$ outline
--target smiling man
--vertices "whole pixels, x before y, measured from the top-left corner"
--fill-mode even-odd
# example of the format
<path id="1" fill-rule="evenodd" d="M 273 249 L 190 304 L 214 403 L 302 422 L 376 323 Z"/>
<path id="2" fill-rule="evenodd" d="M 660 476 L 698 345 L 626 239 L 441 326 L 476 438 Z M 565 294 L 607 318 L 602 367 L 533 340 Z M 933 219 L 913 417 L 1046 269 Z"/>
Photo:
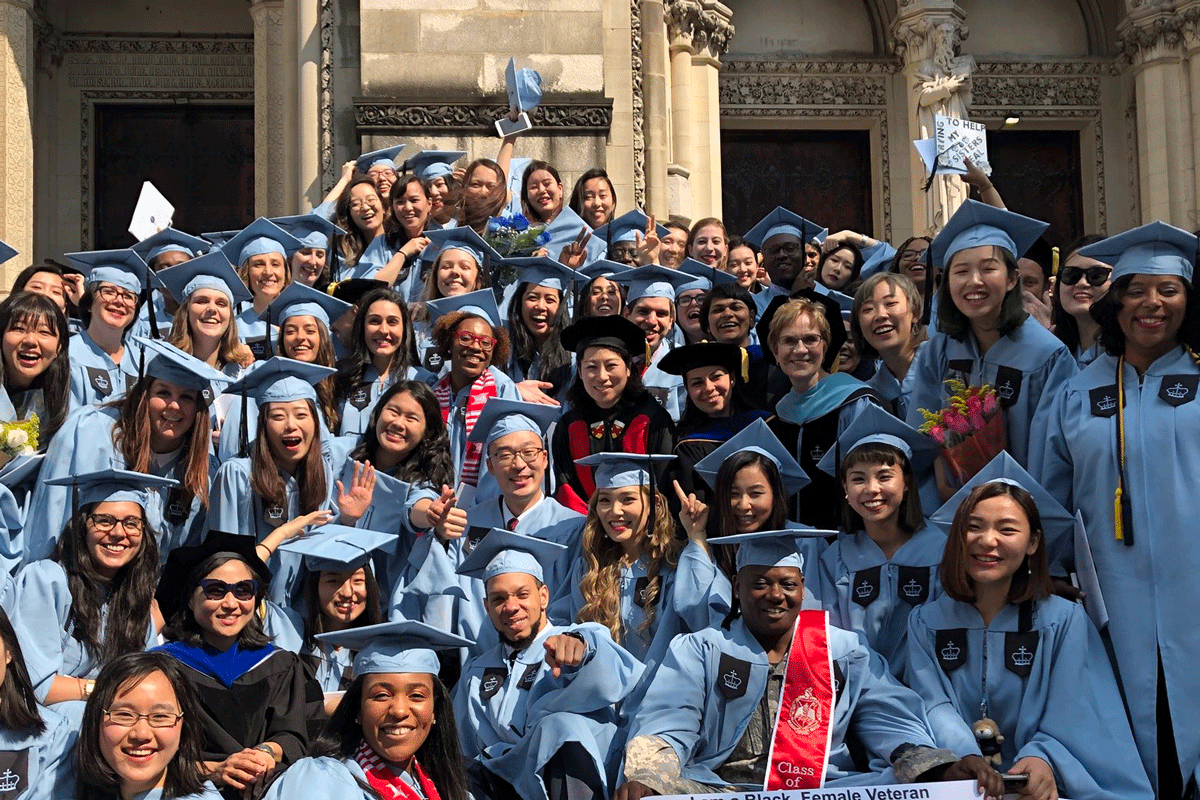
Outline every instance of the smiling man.
<path id="1" fill-rule="evenodd" d="M 487 592 L 484 602 L 490 622 L 500 635 L 501 643 L 466 663 L 455 693 L 454 704 L 463 756 L 472 760 L 469 768 L 474 796 L 506 800 L 602 800 L 610 796 L 608 776 L 614 767 L 617 716 L 614 705 L 624 699 L 642 674 L 642 664 L 613 642 L 606 628 L 594 623 L 553 627 L 545 616 L 549 598 L 543 568 L 564 554 L 563 546 L 495 528 L 479 543 L 457 571 L 483 580 Z"/>
<path id="2" fill-rule="evenodd" d="M 628 291 L 624 316 L 644 331 L 650 356 L 643 375 L 643 384 L 668 412 L 676 423 L 682 414 L 686 397 L 680 377 L 661 372 L 656 366 L 671 348 L 669 337 L 676 320 L 675 300 L 678 292 L 685 286 L 696 281 L 692 275 L 655 265 L 651 265 L 634 269 L 612 276 L 612 281 L 628 285 Z"/>
<path id="3" fill-rule="evenodd" d="M 829 626 L 823 611 L 800 611 L 804 596 L 803 558 L 796 549 L 795 532 L 786 530 L 722 537 L 721 544 L 739 544 L 734 590 L 741 612 L 728 627 L 679 636 L 672 644 L 646 696 L 634 714 L 618 800 L 632 800 L 647 796 L 766 789 L 810 789 L 826 786 L 902 783 L 987 776 L 989 793 L 1000 794 L 998 778 L 978 755 L 958 760 L 950 751 L 935 749 L 919 696 L 890 677 L 882 658 L 861 644 L 855 634 Z M 858 765 L 845 740 L 852 728 L 870 765 Z"/>

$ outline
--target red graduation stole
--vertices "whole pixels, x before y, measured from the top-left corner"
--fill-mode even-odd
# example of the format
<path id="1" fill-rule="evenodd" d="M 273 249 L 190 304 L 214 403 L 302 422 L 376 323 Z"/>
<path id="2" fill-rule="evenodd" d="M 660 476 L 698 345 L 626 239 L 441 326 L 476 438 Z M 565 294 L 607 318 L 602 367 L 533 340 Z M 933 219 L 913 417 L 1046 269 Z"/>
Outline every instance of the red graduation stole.
<path id="1" fill-rule="evenodd" d="M 363 770 L 369 784 L 384 800 L 420 800 L 419 795 L 398 776 L 364 741 L 360 745 L 353 757 Z M 413 764 L 419 785 L 428 800 L 441 800 L 433 783 L 427 776 L 415 758 Z"/>
<path id="2" fill-rule="evenodd" d="M 769 752 L 768 767 L 764 784 L 764 790 L 814 789 L 823 787 L 829 752 L 835 697 L 832 675 L 832 661 L 828 643 L 828 615 L 825 611 L 808 610 L 799 613 L 787 659 L 787 665 Z"/>

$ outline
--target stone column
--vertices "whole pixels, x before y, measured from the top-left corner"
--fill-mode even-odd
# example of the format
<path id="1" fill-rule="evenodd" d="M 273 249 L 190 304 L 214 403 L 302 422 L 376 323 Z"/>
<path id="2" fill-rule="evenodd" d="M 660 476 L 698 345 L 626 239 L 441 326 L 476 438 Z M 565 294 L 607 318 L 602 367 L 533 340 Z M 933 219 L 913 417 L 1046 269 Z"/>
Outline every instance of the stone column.
<path id="1" fill-rule="evenodd" d="M 718 76 L 723 56 L 734 33 L 731 10 L 716 0 L 670 0 L 668 15 L 671 24 L 673 81 L 681 87 L 680 97 L 673 98 L 675 117 L 689 120 L 681 135 L 686 138 L 677 141 L 676 162 L 683 168 L 675 170 L 677 177 L 690 170 L 688 179 L 691 199 L 690 219 L 721 215 L 720 105 Z M 690 168 L 677 159 L 690 159 Z M 691 69 L 683 70 L 688 60 Z"/>
<path id="2" fill-rule="evenodd" d="M 1200 0 L 1187 0 L 1177 8 L 1183 24 L 1181 25 L 1187 68 L 1186 76 L 1191 106 L 1187 129 L 1191 135 L 1191 147 L 1193 170 L 1193 195 L 1200 203 Z M 1184 227 L 1194 231 L 1196 221 L 1193 217 L 1190 225 Z"/>
<path id="3" fill-rule="evenodd" d="M 289 139 L 296 137 L 295 126 L 289 124 L 295 117 L 294 89 L 296 80 L 296 58 L 287 59 L 289 38 L 294 42 L 294 31 L 289 31 L 287 10 L 284 0 L 254 0 L 250 10 L 254 24 L 255 144 L 255 210 L 259 216 L 274 216 L 290 213 L 297 197 L 297 173 L 289 154 Z"/>
<path id="4" fill-rule="evenodd" d="M 19 0 L 3 0 L 0 5 L 0 90 L 3 94 L 0 111 L 0 181 L 4 194 L 4 213 L 0 223 L 0 238 L 17 250 L 19 254 L 2 267 L 2 286 L 6 291 L 20 270 L 34 261 L 33 246 L 34 199 L 32 112 L 32 87 L 34 78 L 35 34 L 30 3 Z"/>
<path id="5" fill-rule="evenodd" d="M 690 30 L 681 29 L 678 18 L 673 16 L 668 19 L 668 31 L 671 74 L 671 162 L 668 166 L 668 213 L 689 220 L 693 219 L 693 204 L 690 177 L 694 163 L 693 144 L 694 136 L 693 131 L 692 92 L 691 81 L 693 49 Z M 673 11 L 679 7 L 677 3 L 672 6 Z"/>
<path id="6" fill-rule="evenodd" d="M 663 219 L 667 212 L 667 183 L 669 155 L 669 96 L 667 36 L 663 4 L 661 0 L 641 0 L 641 14 L 643 37 L 643 124 L 646 146 L 645 178 L 646 182 L 646 199 L 644 211 Z"/>
<path id="7" fill-rule="evenodd" d="M 1142 222 L 1162 220 L 1190 230 L 1195 227 L 1194 211 L 1196 198 L 1194 140 L 1191 124 L 1191 104 L 1189 98 L 1189 73 L 1183 54 L 1182 18 L 1167 4 L 1154 3 L 1135 8 L 1118 28 L 1124 50 L 1130 59 L 1135 91 L 1138 157 Z"/>
<path id="8" fill-rule="evenodd" d="M 297 197 L 288 199 L 299 204 L 297 210 L 304 213 L 322 200 L 320 151 L 321 143 L 320 75 L 322 52 L 319 0 L 295 0 L 296 18 L 297 60 L 295 109 L 296 113 L 296 130 Z"/>
<path id="9" fill-rule="evenodd" d="M 919 0 L 903 7 L 893 25 L 894 47 L 903 64 L 902 71 L 905 87 L 905 115 L 909 142 L 925 137 L 920 120 L 923 115 L 928 116 L 929 110 L 922 100 L 923 88 L 928 86 L 931 78 L 948 76 L 964 65 L 957 56 L 959 46 L 968 36 L 965 13 L 953 0 Z M 937 203 L 935 198 L 919 193 L 927 178 L 923 163 L 910 144 L 905 151 L 909 165 L 909 185 L 913 187 L 912 230 L 918 234 L 933 234 L 949 217 L 965 197 L 965 192 L 949 191 L 958 189 L 957 178 L 936 177 L 944 196 Z M 964 109 L 969 109 L 969 83 L 963 101 Z"/>

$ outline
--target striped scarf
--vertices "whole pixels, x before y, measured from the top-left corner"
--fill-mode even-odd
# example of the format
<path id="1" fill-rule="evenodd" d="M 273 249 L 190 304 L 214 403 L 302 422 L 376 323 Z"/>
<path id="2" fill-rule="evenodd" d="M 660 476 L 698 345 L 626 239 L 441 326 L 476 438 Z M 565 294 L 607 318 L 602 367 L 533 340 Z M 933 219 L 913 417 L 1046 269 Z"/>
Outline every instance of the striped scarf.
<path id="1" fill-rule="evenodd" d="M 474 381 L 469 390 L 463 423 L 464 437 L 469 436 L 488 399 L 497 395 L 495 380 L 489 369 L 485 369 L 481 375 Z M 467 441 L 465 447 L 465 451 L 459 480 L 471 486 L 477 485 L 484 448 L 482 443 Z M 448 373 L 434 387 L 434 393 L 441 408 L 443 420 L 449 428 L 449 419 L 454 399 L 454 391 L 450 383 L 450 377 Z"/>
<path id="2" fill-rule="evenodd" d="M 369 785 L 385 800 L 421 800 L 421 796 L 410 786 L 377 754 L 363 741 L 354 754 L 354 759 L 366 776 Z M 426 800 L 441 800 L 434 785 L 414 758 L 412 762 L 416 777 Z"/>

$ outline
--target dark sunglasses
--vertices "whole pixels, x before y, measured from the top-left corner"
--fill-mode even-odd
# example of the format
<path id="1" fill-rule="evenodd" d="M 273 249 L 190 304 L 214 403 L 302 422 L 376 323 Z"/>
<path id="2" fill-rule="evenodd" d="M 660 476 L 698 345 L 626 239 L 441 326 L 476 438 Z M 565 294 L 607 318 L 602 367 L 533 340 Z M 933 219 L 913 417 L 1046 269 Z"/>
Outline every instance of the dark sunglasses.
<path id="1" fill-rule="evenodd" d="M 1059 280 L 1063 285 L 1072 286 L 1078 283 L 1080 279 L 1085 277 L 1088 284 L 1094 287 L 1099 287 L 1103 285 L 1109 280 L 1112 270 L 1107 267 L 1090 267 L 1086 268 L 1076 267 L 1063 267 L 1059 272 Z"/>
<path id="2" fill-rule="evenodd" d="M 232 593 L 235 599 L 242 601 L 254 599 L 257 595 L 259 585 L 256 579 L 248 579 L 232 584 L 216 579 L 204 579 L 199 582 L 201 590 L 206 599 L 215 601 L 224 599 L 227 594 Z"/>

